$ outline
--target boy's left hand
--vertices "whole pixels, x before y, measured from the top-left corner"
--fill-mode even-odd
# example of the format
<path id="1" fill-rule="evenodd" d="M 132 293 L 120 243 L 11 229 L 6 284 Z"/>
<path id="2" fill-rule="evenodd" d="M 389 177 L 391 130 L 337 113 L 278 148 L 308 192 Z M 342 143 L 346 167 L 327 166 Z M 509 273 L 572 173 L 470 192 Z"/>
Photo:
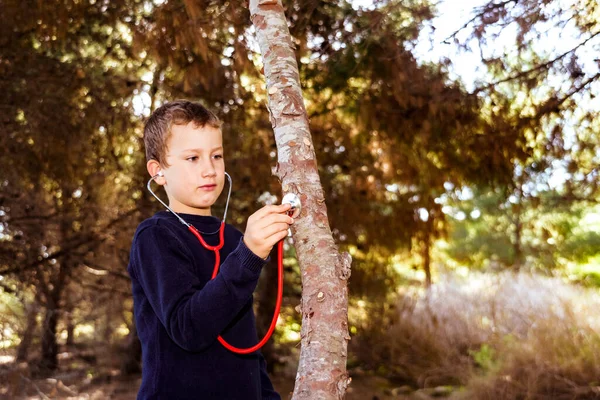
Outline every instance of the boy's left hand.
<path id="1" fill-rule="evenodd" d="M 267 258 L 273 246 L 278 242 L 287 236 L 289 225 L 293 224 L 294 220 L 287 213 L 291 207 L 290 203 L 280 205 L 266 205 L 251 215 L 248 219 L 245 235 L 243 240 L 247 247 L 255 254 L 263 259 Z"/>

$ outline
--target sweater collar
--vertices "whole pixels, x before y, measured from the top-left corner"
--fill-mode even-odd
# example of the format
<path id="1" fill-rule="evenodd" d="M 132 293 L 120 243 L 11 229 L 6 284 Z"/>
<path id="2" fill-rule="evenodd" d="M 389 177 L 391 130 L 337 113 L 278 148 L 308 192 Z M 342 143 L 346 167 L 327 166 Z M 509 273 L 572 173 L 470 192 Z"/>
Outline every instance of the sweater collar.
<path id="1" fill-rule="evenodd" d="M 217 230 L 221 223 L 221 221 L 217 217 L 184 213 L 177 213 L 180 217 L 188 223 L 200 230 L 205 230 L 213 228 Z M 179 222 L 175 215 L 169 211 L 159 211 L 156 215 L 161 218 L 170 219 Z"/>

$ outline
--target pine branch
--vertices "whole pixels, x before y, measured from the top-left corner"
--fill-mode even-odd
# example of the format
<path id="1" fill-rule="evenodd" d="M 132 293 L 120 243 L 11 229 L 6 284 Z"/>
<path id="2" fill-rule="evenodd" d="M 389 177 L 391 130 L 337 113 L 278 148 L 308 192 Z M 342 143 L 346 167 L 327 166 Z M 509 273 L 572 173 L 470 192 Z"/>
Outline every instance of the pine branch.
<path id="1" fill-rule="evenodd" d="M 511 76 L 491 83 L 482 87 L 478 88 L 471 93 L 474 95 L 494 87 L 500 84 L 519 79 L 532 73 L 538 71 L 545 69 L 547 70 L 551 65 L 577 50 L 579 48 L 583 46 L 592 39 L 597 36 L 600 35 L 600 31 L 593 34 L 585 40 L 573 48 L 546 62 L 538 65 L 534 67 L 520 72 Z"/>

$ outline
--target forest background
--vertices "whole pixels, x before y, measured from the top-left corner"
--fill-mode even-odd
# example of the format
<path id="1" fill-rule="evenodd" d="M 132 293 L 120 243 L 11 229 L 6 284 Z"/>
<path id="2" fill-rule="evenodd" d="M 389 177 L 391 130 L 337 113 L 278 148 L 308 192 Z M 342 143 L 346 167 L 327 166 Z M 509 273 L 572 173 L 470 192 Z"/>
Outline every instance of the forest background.
<path id="1" fill-rule="evenodd" d="M 294 44 L 331 225 L 338 245 L 354 257 L 350 289 L 348 370 L 353 378 L 347 398 L 426 398 L 431 397 L 515 399 L 600 398 L 600 199 L 599 182 L 600 6 L 593 0 L 506 0 L 460 2 L 419 0 L 347 1 L 285 0 L 284 4 Z M 185 98 L 202 101 L 223 119 L 227 169 L 235 181 L 228 221 L 243 230 L 246 218 L 263 204 L 280 201 L 281 187 L 271 171 L 276 162 L 276 149 L 268 114 L 261 60 L 246 2 L 197 0 L 57 0 L 52 2 L 0 0 L 0 397 L 134 398 L 139 380 L 139 346 L 133 321 L 129 278 L 126 271 L 132 235 L 138 223 L 162 208 L 145 190 L 146 174 L 142 138 L 143 118 L 166 100 Z M 284 398 L 293 386 L 300 335 L 300 277 L 292 245 L 286 244 L 284 304 L 274 338 L 264 350 L 276 385 Z M 259 331 L 266 330 L 274 304 L 275 267 L 264 269 L 256 297 Z M 222 202 L 213 211 L 221 216 Z"/>

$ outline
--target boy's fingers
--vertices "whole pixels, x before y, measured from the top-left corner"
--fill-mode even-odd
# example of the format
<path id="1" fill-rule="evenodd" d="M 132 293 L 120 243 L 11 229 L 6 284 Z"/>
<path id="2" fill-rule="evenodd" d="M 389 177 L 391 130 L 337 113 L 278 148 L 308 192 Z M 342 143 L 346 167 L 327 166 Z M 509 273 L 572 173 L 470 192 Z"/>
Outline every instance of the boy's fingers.
<path id="1" fill-rule="evenodd" d="M 268 224 L 277 223 L 282 223 L 291 224 L 294 222 L 293 218 L 286 214 L 271 214 L 266 217 L 263 219 L 267 222 L 267 226 Z"/>
<path id="2" fill-rule="evenodd" d="M 263 232 L 266 230 L 270 231 L 271 227 L 278 225 L 284 226 L 287 230 L 293 221 L 291 217 L 284 215 L 279 214 L 275 214 L 261 220 L 256 226 L 257 230 Z M 263 234 L 264 238 L 269 235 Z"/>
<path id="3" fill-rule="evenodd" d="M 288 210 L 291 206 L 292 205 L 285 203 L 287 204 L 275 205 L 267 205 L 258 210 L 254 215 L 258 218 L 262 218 L 267 215 L 277 213 L 283 213 Z"/>
<path id="4" fill-rule="evenodd" d="M 279 230 L 278 230 L 265 239 L 265 240 L 271 247 L 287 236 L 288 232 L 287 228 Z"/>
<path id="5" fill-rule="evenodd" d="M 274 223 L 282 223 L 291 224 L 294 222 L 293 218 L 285 213 L 273 213 L 262 216 L 264 217 L 256 219 L 255 226 L 259 229 L 263 229 Z"/>
<path id="6" fill-rule="evenodd" d="M 275 235 L 279 232 L 285 231 L 286 233 L 289 226 L 287 223 L 274 223 L 265 228 L 261 231 L 264 240 L 268 241 L 271 236 Z"/>

